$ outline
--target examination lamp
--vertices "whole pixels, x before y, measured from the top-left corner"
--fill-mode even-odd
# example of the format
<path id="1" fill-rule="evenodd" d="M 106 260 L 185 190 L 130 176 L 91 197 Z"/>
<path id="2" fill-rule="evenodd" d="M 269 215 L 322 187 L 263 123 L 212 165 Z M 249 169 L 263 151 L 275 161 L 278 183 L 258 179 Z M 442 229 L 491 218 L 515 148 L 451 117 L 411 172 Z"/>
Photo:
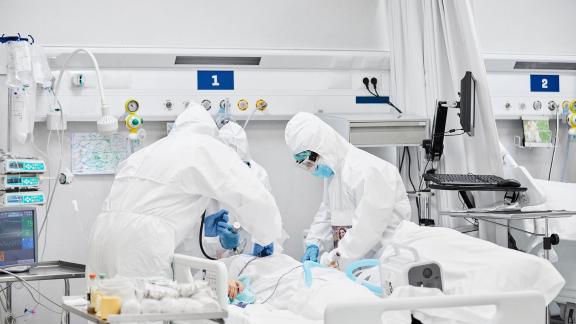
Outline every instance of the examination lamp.
<path id="1" fill-rule="evenodd" d="M 109 106 L 106 104 L 100 72 L 98 63 L 94 55 L 88 49 L 77 49 L 66 58 L 58 78 L 54 86 L 54 92 L 55 102 L 57 99 L 57 94 L 58 88 L 63 76 L 68 68 L 70 60 L 76 55 L 82 52 L 86 53 L 90 58 L 93 64 L 93 67 L 96 73 L 98 88 L 100 94 L 101 110 L 102 115 L 97 122 L 97 128 L 98 132 L 104 135 L 110 135 L 116 132 L 118 128 L 118 122 L 116 118 L 110 114 Z"/>

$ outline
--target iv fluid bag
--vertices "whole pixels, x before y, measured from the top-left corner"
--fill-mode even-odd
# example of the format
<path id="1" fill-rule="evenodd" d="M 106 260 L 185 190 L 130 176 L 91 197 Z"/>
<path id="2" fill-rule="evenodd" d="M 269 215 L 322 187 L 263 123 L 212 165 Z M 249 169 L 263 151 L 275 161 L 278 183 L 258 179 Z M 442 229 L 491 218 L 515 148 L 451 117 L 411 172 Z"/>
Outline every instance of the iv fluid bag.
<path id="1" fill-rule="evenodd" d="M 11 88 L 29 87 L 33 84 L 34 80 L 32 66 L 32 59 L 29 42 L 25 41 L 10 41 L 6 43 L 8 56 L 7 67 L 7 86 Z"/>
<path id="2" fill-rule="evenodd" d="M 24 144 L 28 138 L 28 134 L 31 133 L 31 126 L 30 119 L 34 117 L 32 113 L 36 98 L 35 93 L 36 87 L 33 86 L 28 88 L 16 88 L 10 89 L 11 103 L 11 114 L 10 119 L 12 140 L 20 144 Z"/>
<path id="3" fill-rule="evenodd" d="M 46 89 L 51 87 L 53 78 L 46 55 L 42 46 L 35 44 L 31 46 L 32 54 L 32 63 L 34 78 L 39 87 Z"/>

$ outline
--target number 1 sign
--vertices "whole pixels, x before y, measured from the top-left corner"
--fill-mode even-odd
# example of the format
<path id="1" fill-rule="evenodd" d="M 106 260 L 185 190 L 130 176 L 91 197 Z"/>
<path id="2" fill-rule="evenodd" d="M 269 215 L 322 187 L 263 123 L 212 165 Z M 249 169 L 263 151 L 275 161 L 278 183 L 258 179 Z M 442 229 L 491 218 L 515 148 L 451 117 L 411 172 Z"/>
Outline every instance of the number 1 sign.
<path id="1" fill-rule="evenodd" d="M 197 90 L 234 90 L 234 71 L 208 71 L 197 71 Z"/>

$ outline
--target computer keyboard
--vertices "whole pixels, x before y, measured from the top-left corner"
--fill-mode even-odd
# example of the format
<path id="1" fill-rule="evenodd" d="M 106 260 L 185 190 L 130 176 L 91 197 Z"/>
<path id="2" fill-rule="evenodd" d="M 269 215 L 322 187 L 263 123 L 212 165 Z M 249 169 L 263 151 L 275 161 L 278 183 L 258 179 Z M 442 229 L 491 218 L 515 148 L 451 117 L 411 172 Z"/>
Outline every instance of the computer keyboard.
<path id="1" fill-rule="evenodd" d="M 425 174 L 423 178 L 427 181 L 433 182 L 440 185 L 455 186 L 498 186 L 499 183 L 506 181 L 502 178 L 497 176 L 491 175 L 460 174 Z"/>

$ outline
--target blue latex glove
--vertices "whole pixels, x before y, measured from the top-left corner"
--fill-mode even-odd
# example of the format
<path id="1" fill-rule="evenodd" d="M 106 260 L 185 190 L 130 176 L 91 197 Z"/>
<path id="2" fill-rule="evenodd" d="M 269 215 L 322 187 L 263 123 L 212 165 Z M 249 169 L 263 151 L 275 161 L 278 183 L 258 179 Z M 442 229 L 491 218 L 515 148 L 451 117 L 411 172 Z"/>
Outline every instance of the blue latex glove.
<path id="1" fill-rule="evenodd" d="M 204 222 L 204 236 L 209 237 L 215 237 L 219 235 L 218 231 L 217 226 L 219 222 L 227 223 L 229 219 L 228 216 L 228 210 L 222 209 L 217 212 L 211 215 L 205 217 Z"/>
<path id="2" fill-rule="evenodd" d="M 304 254 L 301 259 L 302 263 L 303 262 L 307 261 L 318 262 L 319 248 L 317 245 L 313 244 L 307 244 L 306 246 L 306 250 Z"/>
<path id="3" fill-rule="evenodd" d="M 218 233 L 220 242 L 223 248 L 228 249 L 233 249 L 238 247 L 240 239 L 240 234 L 233 232 L 233 226 L 225 222 L 218 222 L 217 229 Z"/>
<path id="4" fill-rule="evenodd" d="M 254 246 L 252 255 L 259 257 L 264 257 L 272 255 L 274 251 L 274 244 L 272 243 L 268 245 L 264 246 L 258 245 L 260 244 L 255 243 Z"/>

